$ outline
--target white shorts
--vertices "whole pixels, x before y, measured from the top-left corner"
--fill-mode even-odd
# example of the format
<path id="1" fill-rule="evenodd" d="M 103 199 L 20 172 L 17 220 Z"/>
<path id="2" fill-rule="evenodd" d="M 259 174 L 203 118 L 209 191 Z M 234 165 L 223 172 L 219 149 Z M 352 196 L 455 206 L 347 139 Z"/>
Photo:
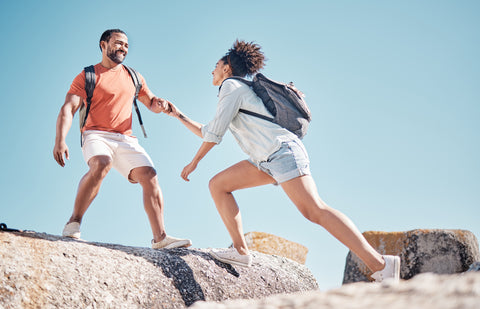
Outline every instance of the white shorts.
<path id="1" fill-rule="evenodd" d="M 139 145 L 137 138 L 117 133 L 93 130 L 89 130 L 84 132 L 82 136 L 83 140 L 82 150 L 84 158 L 87 163 L 93 156 L 107 156 L 111 158 L 112 162 L 112 166 L 131 182 L 134 183 L 129 177 L 131 170 L 138 167 L 142 167 L 146 166 L 154 168 L 153 162 L 144 149 L 144 148 Z"/>

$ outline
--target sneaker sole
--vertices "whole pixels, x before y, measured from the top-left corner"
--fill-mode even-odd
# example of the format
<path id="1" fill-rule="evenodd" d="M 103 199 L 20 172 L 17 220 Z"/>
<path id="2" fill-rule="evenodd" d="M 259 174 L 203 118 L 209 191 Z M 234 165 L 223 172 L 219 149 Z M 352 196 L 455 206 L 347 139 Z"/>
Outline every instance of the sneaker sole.
<path id="1" fill-rule="evenodd" d="M 393 278 L 397 283 L 400 279 L 400 266 L 401 262 L 400 257 L 396 256 L 394 258 L 394 276 Z"/>
<path id="2" fill-rule="evenodd" d="M 190 240 L 182 240 L 170 244 L 160 249 L 171 249 L 175 248 L 190 247 L 192 244 Z"/>
<path id="3" fill-rule="evenodd" d="M 244 267 L 250 267 L 251 265 L 251 264 L 239 262 L 239 261 L 222 258 L 217 255 L 213 252 L 209 252 L 209 255 L 218 260 L 224 263 L 231 264 Z"/>
<path id="4" fill-rule="evenodd" d="M 75 234 L 65 235 L 62 234 L 63 237 L 66 237 L 76 239 L 80 239 L 80 233 L 73 233 Z"/>

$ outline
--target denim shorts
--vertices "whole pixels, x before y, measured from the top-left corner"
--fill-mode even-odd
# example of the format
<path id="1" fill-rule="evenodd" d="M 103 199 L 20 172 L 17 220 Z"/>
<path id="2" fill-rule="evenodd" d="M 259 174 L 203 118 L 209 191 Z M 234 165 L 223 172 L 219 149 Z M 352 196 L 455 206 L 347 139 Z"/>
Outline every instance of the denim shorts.
<path id="1" fill-rule="evenodd" d="M 310 175 L 309 158 L 306 150 L 302 142 L 297 140 L 287 142 L 283 142 L 279 150 L 270 155 L 266 161 L 262 161 L 256 164 L 251 160 L 248 160 L 262 171 L 273 177 L 276 181 L 279 184 L 304 175 Z"/>

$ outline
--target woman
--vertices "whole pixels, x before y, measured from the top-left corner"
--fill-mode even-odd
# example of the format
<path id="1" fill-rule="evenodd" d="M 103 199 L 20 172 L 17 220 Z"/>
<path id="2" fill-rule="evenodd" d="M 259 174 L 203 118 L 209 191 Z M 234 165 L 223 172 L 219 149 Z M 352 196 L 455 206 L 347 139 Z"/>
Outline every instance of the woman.
<path id="1" fill-rule="evenodd" d="M 166 113 L 178 119 L 190 130 L 204 140 L 192 161 L 183 170 L 180 177 L 189 182 L 188 177 L 196 168 L 201 159 L 221 140 L 227 129 L 231 131 L 242 150 L 248 155 L 249 159 L 240 162 L 215 175 L 210 181 L 209 188 L 218 211 L 233 241 L 233 248 L 215 250 L 210 253 L 214 258 L 226 263 L 244 266 L 249 266 L 253 262 L 244 237 L 240 212 L 232 192 L 241 189 L 270 184 L 279 184 L 301 213 L 309 220 L 322 226 L 358 256 L 374 273 L 372 277 L 379 281 L 388 278 L 399 279 L 400 258 L 396 256 L 382 256 L 372 248 L 350 220 L 343 214 L 325 204 L 318 195 L 315 183 L 310 173 L 308 156 L 303 144 L 296 135 L 274 123 L 239 112 L 240 107 L 260 114 L 271 116 L 260 99 L 247 85 L 239 81 L 227 78 L 234 76 L 244 77 L 253 75 L 263 68 L 265 59 L 259 45 L 237 40 L 229 51 L 217 63 L 213 73 L 213 85 L 220 86 L 219 101 L 215 117 L 208 125 L 203 125 L 188 118 L 175 106 L 169 102 L 169 109 Z"/>

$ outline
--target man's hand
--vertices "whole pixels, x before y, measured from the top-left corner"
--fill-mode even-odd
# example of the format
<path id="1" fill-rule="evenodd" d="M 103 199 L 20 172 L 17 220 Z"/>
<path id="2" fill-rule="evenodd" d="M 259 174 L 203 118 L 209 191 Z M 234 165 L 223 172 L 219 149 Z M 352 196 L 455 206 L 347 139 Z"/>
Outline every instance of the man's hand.
<path id="1" fill-rule="evenodd" d="M 154 97 L 153 99 L 152 97 L 150 109 L 154 112 L 157 113 L 166 112 L 168 109 L 169 103 L 172 104 L 169 101 L 158 97 Z"/>
<path id="2" fill-rule="evenodd" d="M 64 167 L 65 166 L 64 153 L 65 155 L 65 159 L 69 160 L 69 152 L 68 147 L 65 142 L 56 142 L 54 147 L 53 154 L 54 158 L 60 166 Z"/>

